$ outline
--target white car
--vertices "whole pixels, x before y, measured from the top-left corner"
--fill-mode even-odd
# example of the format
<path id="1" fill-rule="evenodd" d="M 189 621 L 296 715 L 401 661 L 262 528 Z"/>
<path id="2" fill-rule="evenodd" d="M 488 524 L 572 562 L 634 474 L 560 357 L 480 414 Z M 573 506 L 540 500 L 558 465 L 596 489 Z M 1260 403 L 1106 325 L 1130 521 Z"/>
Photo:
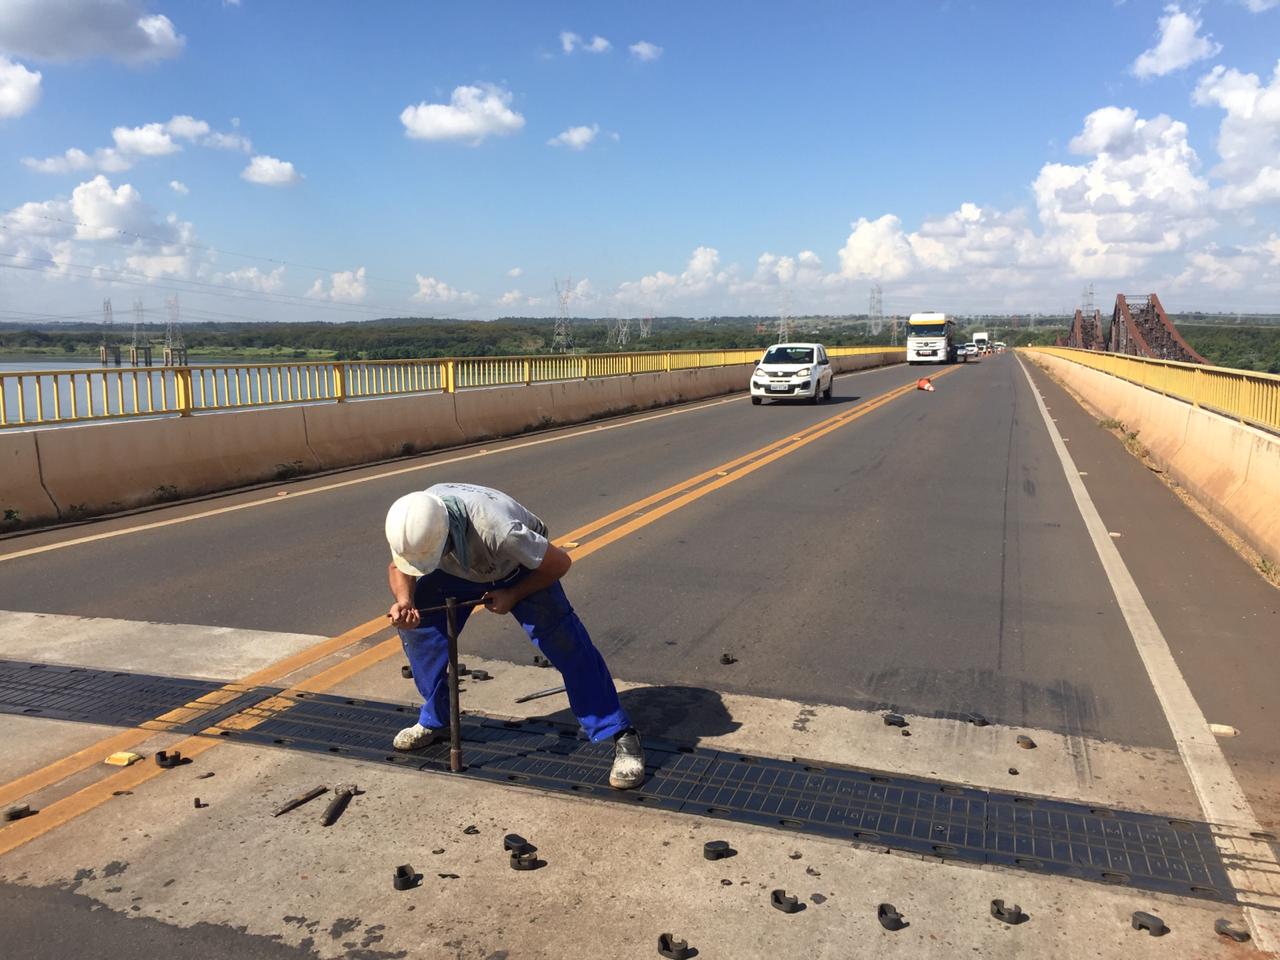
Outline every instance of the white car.
<path id="1" fill-rule="evenodd" d="M 752 374 L 750 388 L 752 403 L 759 405 L 767 398 L 804 398 L 815 404 L 832 395 L 833 372 L 825 348 L 817 343 L 785 343 L 771 346 L 767 349 Z"/>

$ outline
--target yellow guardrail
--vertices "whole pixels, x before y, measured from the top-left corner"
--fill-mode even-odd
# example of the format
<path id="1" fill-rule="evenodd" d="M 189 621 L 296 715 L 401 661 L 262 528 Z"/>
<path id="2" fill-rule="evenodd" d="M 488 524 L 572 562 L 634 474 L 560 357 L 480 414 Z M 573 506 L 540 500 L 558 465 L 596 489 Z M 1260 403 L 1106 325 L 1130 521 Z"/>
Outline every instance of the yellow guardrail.
<path id="1" fill-rule="evenodd" d="M 748 349 L 395 360 L 217 364 L 176 367 L 129 367 L 0 372 L 0 428 L 170 415 L 187 416 L 197 413 L 319 402 L 333 402 L 474 388 L 541 383 L 753 363 L 763 354 L 760 348 Z M 886 352 L 889 347 L 831 347 L 826 351 L 833 357 Z"/>
<path id="2" fill-rule="evenodd" d="M 1022 349 L 1057 356 L 1109 374 L 1146 388 L 1272 431 L 1280 432 L 1280 375 L 1174 361 L 1169 361 L 1061 347 L 1030 347 Z"/>

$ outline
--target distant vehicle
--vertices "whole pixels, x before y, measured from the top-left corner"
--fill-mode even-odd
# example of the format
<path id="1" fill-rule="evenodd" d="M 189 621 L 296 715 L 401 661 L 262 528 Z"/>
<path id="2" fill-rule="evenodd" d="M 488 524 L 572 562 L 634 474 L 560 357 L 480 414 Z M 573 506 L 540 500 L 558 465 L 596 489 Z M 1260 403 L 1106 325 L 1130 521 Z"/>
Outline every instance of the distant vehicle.
<path id="1" fill-rule="evenodd" d="M 979 352 L 979 349 L 976 343 L 972 342 L 966 342 L 961 349 L 966 356 L 978 356 Z"/>
<path id="2" fill-rule="evenodd" d="M 996 353 L 1000 353 L 1004 352 L 1007 348 L 1006 342 L 1001 341 L 996 341 L 994 345 L 995 351 Z"/>
<path id="3" fill-rule="evenodd" d="M 982 331 L 973 333 L 973 342 L 978 346 L 979 354 L 985 354 L 989 352 L 991 347 L 991 338 L 988 332 Z"/>
<path id="4" fill-rule="evenodd" d="M 912 314 L 908 319 L 906 351 L 908 363 L 950 363 L 956 360 L 956 346 L 954 341 L 956 325 L 945 313 L 930 312 Z"/>
<path id="5" fill-rule="evenodd" d="M 759 406 L 765 398 L 804 398 L 815 404 L 832 396 L 833 373 L 827 353 L 820 343 L 785 343 L 772 346 L 766 350 L 751 377 L 750 388 L 752 403 Z"/>

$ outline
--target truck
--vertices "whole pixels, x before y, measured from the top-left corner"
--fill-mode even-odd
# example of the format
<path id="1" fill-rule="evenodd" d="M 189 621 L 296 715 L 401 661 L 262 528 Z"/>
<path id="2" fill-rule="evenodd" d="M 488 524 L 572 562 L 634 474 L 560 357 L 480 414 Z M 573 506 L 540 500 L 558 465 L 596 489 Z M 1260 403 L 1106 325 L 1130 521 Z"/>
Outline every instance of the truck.
<path id="1" fill-rule="evenodd" d="M 986 354 L 992 352 L 993 346 L 989 332 L 974 332 L 972 339 L 977 346 L 980 354 Z"/>
<path id="2" fill-rule="evenodd" d="M 906 349 L 908 363 L 954 363 L 956 358 L 955 322 L 944 313 L 937 312 L 914 313 L 908 319 Z"/>

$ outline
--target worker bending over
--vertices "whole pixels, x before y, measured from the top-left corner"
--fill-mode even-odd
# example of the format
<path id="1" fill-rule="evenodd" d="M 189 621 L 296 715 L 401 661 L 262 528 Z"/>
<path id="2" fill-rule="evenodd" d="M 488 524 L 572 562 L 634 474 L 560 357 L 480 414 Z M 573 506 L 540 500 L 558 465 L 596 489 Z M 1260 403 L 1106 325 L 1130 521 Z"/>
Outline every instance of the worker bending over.
<path id="1" fill-rule="evenodd" d="M 396 750 L 414 750 L 430 744 L 437 730 L 448 726 L 448 648 L 446 612 L 438 611 L 423 615 L 418 610 L 443 605 L 449 596 L 463 603 L 481 598 L 492 613 L 512 613 L 539 650 L 562 674 L 572 711 L 592 742 L 613 739 L 616 748 L 609 783 L 620 790 L 636 787 L 645 780 L 642 742 L 621 705 L 610 673 L 559 583 L 572 564 L 569 554 L 548 541 L 546 524 L 516 501 L 498 490 L 465 483 L 441 483 L 399 498 L 389 509 L 384 527 L 393 558 L 387 570 L 394 601 L 388 615 L 398 630 L 423 702 L 418 723 L 400 731 L 392 742 Z M 460 606 L 454 613 L 460 633 L 472 609 Z"/>

